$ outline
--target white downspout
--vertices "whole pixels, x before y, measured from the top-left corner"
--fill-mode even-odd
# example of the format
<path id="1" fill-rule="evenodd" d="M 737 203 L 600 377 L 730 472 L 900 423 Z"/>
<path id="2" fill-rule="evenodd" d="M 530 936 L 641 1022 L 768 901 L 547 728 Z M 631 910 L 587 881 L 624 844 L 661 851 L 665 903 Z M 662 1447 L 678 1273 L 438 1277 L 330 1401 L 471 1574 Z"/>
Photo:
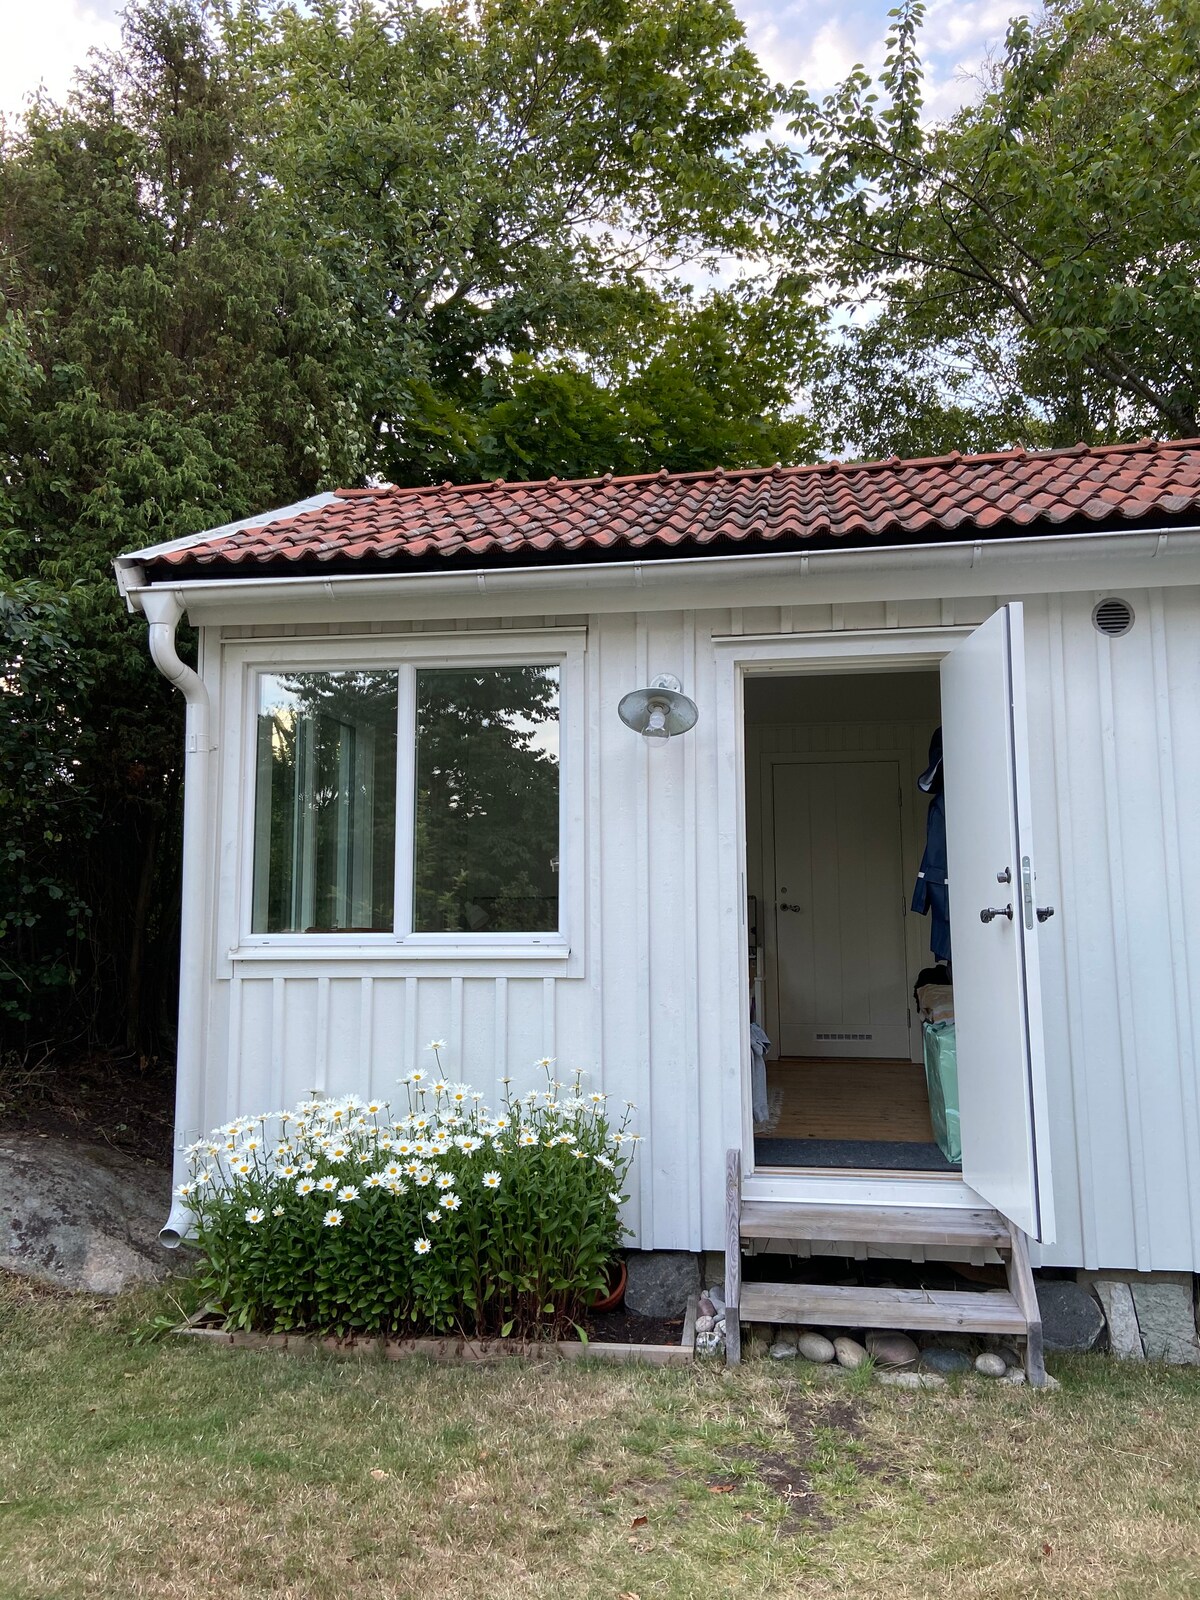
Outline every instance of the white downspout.
<path id="1" fill-rule="evenodd" d="M 206 863 L 208 852 L 208 820 L 209 696 L 202 679 L 177 655 L 175 637 L 184 602 L 171 590 L 149 588 L 138 597 L 149 624 L 149 651 L 158 670 L 183 694 L 186 702 L 183 844 L 181 875 L 181 936 L 173 1174 L 173 1189 L 188 1178 L 188 1163 L 182 1148 L 203 1133 L 203 1019 L 206 988 L 205 937 L 206 915 Z M 173 1197 L 170 1212 L 158 1238 L 165 1247 L 175 1249 L 194 1229 L 194 1217 L 181 1199 Z"/>

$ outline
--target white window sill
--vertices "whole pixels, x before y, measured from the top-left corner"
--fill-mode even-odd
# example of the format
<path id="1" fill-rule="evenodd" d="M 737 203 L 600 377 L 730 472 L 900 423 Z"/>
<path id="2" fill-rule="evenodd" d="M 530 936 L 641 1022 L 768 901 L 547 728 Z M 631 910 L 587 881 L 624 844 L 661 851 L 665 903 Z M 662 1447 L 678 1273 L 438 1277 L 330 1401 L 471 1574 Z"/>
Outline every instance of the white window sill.
<path id="1" fill-rule="evenodd" d="M 444 935 L 414 935 L 400 940 L 381 936 L 347 936 L 295 936 L 239 946 L 227 952 L 230 963 L 281 962 L 430 962 L 567 961 L 572 951 L 566 939 L 550 936 L 540 940 L 480 935 L 470 939 Z"/>

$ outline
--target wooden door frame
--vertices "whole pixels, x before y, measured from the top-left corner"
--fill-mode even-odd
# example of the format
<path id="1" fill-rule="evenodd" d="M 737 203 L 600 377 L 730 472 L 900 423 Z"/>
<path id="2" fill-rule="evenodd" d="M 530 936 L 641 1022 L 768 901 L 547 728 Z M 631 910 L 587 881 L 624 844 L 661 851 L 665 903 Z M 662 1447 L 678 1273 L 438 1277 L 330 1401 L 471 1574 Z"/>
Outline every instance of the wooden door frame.
<path id="1" fill-rule="evenodd" d="M 759 787 L 761 875 L 760 937 L 765 973 L 768 979 L 764 987 L 764 1028 L 773 1041 L 770 1059 L 776 1059 L 782 1054 L 778 999 L 779 994 L 777 920 L 773 914 L 775 874 L 774 799 L 774 768 L 779 765 L 895 763 L 902 789 L 915 789 L 917 770 L 912 748 L 802 752 L 765 752 L 760 755 Z M 901 880 L 907 883 L 915 874 L 918 864 L 912 860 L 913 843 L 908 813 L 898 801 Z M 902 935 L 907 973 L 914 972 L 914 920 L 905 908 Z M 920 1031 L 910 1006 L 909 1037 L 910 1060 L 920 1060 Z M 768 887 L 771 891 L 768 908 Z"/>
<path id="2" fill-rule="evenodd" d="M 930 628 L 854 630 L 807 634 L 714 636 L 718 769 L 717 802 L 722 844 L 723 909 L 718 942 L 721 977 L 727 999 L 721 1007 L 721 1041 L 731 1068 L 736 1063 L 736 1100 L 729 1101 L 728 1148 L 740 1143 L 750 1193 L 760 1190 L 763 1197 L 792 1193 L 801 1177 L 788 1173 L 755 1175 L 750 1078 L 749 938 L 746 914 L 747 856 L 745 680 L 751 676 L 939 669 L 943 658 L 975 628 L 960 625 Z M 848 1197 L 862 1190 L 879 1198 L 886 1193 L 906 1194 L 919 1177 L 881 1180 L 828 1179 L 823 1188 Z M 951 1190 L 952 1180 L 938 1180 L 940 1193 Z"/>

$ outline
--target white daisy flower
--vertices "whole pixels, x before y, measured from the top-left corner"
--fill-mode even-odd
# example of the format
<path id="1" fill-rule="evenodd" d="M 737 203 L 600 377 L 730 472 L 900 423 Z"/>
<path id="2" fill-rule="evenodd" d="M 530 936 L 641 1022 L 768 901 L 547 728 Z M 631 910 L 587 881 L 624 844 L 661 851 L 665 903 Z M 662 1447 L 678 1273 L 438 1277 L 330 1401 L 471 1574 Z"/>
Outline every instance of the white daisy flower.
<path id="1" fill-rule="evenodd" d="M 527 1130 L 521 1134 L 519 1141 L 520 1145 L 525 1147 L 537 1145 L 538 1141 L 536 1134 Z"/>
<path id="2" fill-rule="evenodd" d="M 181 1198 L 187 1198 L 194 1192 L 195 1184 L 185 1182 L 179 1185 L 174 1191 L 175 1195 Z"/>
<path id="3" fill-rule="evenodd" d="M 593 1092 L 587 1097 L 593 1105 L 599 1105 L 604 1103 L 608 1095 L 596 1092 Z"/>
<path id="4" fill-rule="evenodd" d="M 197 1185 L 207 1185 L 214 1181 L 214 1174 L 210 1169 L 205 1169 L 196 1174 L 195 1181 Z"/>
<path id="5" fill-rule="evenodd" d="M 554 1063 L 555 1058 L 541 1057 L 533 1064 L 537 1067 L 544 1070 L 548 1070 Z"/>
<path id="6" fill-rule="evenodd" d="M 381 1174 L 377 1173 L 372 1173 L 365 1178 L 364 1183 L 364 1188 L 369 1189 L 376 1189 L 382 1186 L 384 1180 Z"/>
<path id="7" fill-rule="evenodd" d="M 495 1190 L 501 1186 L 501 1176 L 499 1172 L 492 1170 L 484 1173 L 481 1182 L 484 1189 Z"/>
<path id="8" fill-rule="evenodd" d="M 459 1135 L 454 1142 L 465 1154 L 470 1154 L 479 1149 L 483 1143 L 482 1139 L 467 1135 Z"/>
<path id="9" fill-rule="evenodd" d="M 622 1195 L 616 1192 L 610 1192 L 609 1197 L 611 1201 L 618 1205 L 622 1203 L 623 1197 Z"/>
<path id="10" fill-rule="evenodd" d="M 596 1155 L 594 1159 L 597 1164 L 608 1170 L 613 1170 L 614 1164 L 612 1160 L 603 1155 Z"/>
<path id="11" fill-rule="evenodd" d="M 431 1249 L 430 1241 L 426 1238 L 419 1238 L 413 1245 L 414 1253 L 420 1256 L 428 1254 Z"/>
<path id="12" fill-rule="evenodd" d="M 241 1176 L 249 1175 L 252 1171 L 252 1167 L 247 1161 L 233 1163 L 231 1170 Z"/>
<path id="13" fill-rule="evenodd" d="M 310 1178 L 304 1178 L 295 1185 L 295 1192 L 301 1196 L 306 1196 L 311 1193 L 316 1189 L 316 1185 Z"/>
<path id="14" fill-rule="evenodd" d="M 332 1175 L 326 1175 L 320 1179 L 317 1185 L 318 1189 L 325 1193 L 331 1193 L 335 1191 L 338 1186 L 336 1177 Z"/>
<path id="15" fill-rule="evenodd" d="M 442 1190 L 447 1190 L 453 1188 L 455 1180 L 451 1174 L 444 1172 L 438 1174 L 435 1181 L 438 1188 Z"/>
<path id="16" fill-rule="evenodd" d="M 265 1213 L 261 1209 L 254 1207 L 250 1207 L 244 1213 L 245 1221 L 253 1225 L 260 1223 L 264 1220 Z"/>
<path id="17" fill-rule="evenodd" d="M 369 1101 L 364 1108 L 366 1113 L 373 1116 L 379 1114 L 384 1108 L 384 1103 L 379 1101 Z"/>
<path id="18" fill-rule="evenodd" d="M 344 1219 L 343 1214 L 340 1210 L 334 1209 L 330 1209 L 324 1214 L 323 1223 L 325 1227 L 337 1227 L 342 1225 Z"/>
<path id="19" fill-rule="evenodd" d="M 509 1119 L 503 1115 L 499 1115 L 494 1120 L 492 1125 L 496 1131 L 502 1131 L 509 1126 Z"/>
<path id="20" fill-rule="evenodd" d="M 345 1185 L 338 1190 L 338 1198 L 340 1202 L 347 1203 L 356 1200 L 359 1196 L 359 1189 L 354 1185 Z"/>
<path id="21" fill-rule="evenodd" d="M 439 1222 L 442 1214 L 437 1210 L 430 1210 L 425 1215 L 425 1220 L 431 1224 L 435 1224 Z"/>
<path id="22" fill-rule="evenodd" d="M 285 1208 L 282 1204 L 272 1207 L 272 1215 L 276 1217 L 284 1216 L 285 1212 Z"/>
<path id="23" fill-rule="evenodd" d="M 307 1175 L 312 1173 L 315 1169 L 317 1165 L 317 1161 L 313 1159 L 309 1159 L 300 1164 L 300 1170 Z"/>
<path id="24" fill-rule="evenodd" d="M 440 1039 L 433 1039 L 427 1044 L 426 1049 L 430 1051 L 435 1051 L 447 1049 L 447 1041 Z"/>
<path id="25" fill-rule="evenodd" d="M 430 1167 L 419 1167 L 414 1175 L 414 1180 L 418 1187 L 427 1187 L 433 1180 L 434 1175 Z"/>
<path id="26" fill-rule="evenodd" d="M 404 1194 L 407 1188 L 403 1180 L 398 1177 L 388 1177 L 385 1181 L 385 1187 L 389 1193 L 394 1196 Z"/>
<path id="27" fill-rule="evenodd" d="M 283 1178 L 290 1179 L 295 1177 L 299 1169 L 293 1165 L 286 1165 L 279 1169 L 280 1174 Z"/>
<path id="28" fill-rule="evenodd" d="M 439 1205 L 446 1210 L 451 1211 L 457 1211 L 461 1206 L 461 1199 L 456 1193 L 448 1192 L 442 1195 L 439 1201 Z"/>
<path id="29" fill-rule="evenodd" d="M 436 1094 L 440 1096 L 446 1092 L 448 1088 L 448 1083 L 444 1080 L 438 1079 L 430 1085 L 431 1090 Z"/>
<path id="30" fill-rule="evenodd" d="M 407 1081 L 415 1085 L 423 1082 L 426 1076 L 423 1070 L 419 1069 L 415 1069 L 407 1075 Z"/>
<path id="31" fill-rule="evenodd" d="M 348 1145 L 343 1144 L 336 1144 L 330 1152 L 333 1159 L 343 1159 L 350 1153 Z"/>

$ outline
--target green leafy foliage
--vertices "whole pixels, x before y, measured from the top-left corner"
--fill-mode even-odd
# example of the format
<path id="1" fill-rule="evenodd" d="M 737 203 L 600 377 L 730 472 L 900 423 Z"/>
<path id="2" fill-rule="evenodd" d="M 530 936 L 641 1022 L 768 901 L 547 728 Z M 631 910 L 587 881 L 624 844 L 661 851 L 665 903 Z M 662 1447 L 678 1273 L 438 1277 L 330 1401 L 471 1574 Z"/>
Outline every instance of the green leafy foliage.
<path id="1" fill-rule="evenodd" d="M 472 1336 L 558 1337 L 585 1318 L 587 1305 L 606 1285 L 606 1272 L 624 1235 L 618 1211 L 637 1136 L 628 1130 L 629 1110 L 614 1129 L 601 1094 L 584 1094 L 578 1074 L 569 1085 L 554 1080 L 546 1061 L 547 1089 L 507 1098 L 495 1117 L 470 1088 L 414 1071 L 405 1080 L 409 1109 L 398 1115 L 387 1102 L 348 1098 L 304 1101 L 293 1113 L 240 1118 L 192 1148 L 193 1176 L 178 1191 L 194 1212 L 202 1260 L 196 1287 L 232 1328 L 400 1335 L 457 1331 Z"/>
<path id="2" fill-rule="evenodd" d="M 685 263 L 740 268 L 772 239 L 770 184 L 781 157 L 766 138 L 777 104 L 727 0 L 581 0 L 578 5 L 332 0 L 301 6 L 263 0 L 133 0 L 119 52 L 92 58 L 63 106 L 42 99 L 0 139 L 0 585 L 34 584 L 59 601 L 72 664 L 57 723 L 72 802 L 29 821 L 46 844 L 45 871 L 88 916 L 64 966 L 57 919 L 40 905 L 16 948 L 10 919 L 0 949 L 27 1001 L 17 1045 L 50 1039 L 166 1053 L 171 1047 L 177 930 L 182 708 L 146 659 L 142 622 L 126 615 L 111 582 L 114 555 L 379 474 L 401 483 L 766 462 L 808 446 L 790 400 L 814 343 L 798 274 L 695 295 L 666 292 L 664 272 Z M 63 977 L 47 989 L 33 969 Z M 9 700 L 18 719 L 33 699 Z"/>
<path id="3" fill-rule="evenodd" d="M 1200 428 L 1200 12 L 1187 0 L 1051 0 L 1037 23 L 1016 19 L 978 99 L 941 125 L 923 123 L 919 37 L 925 7 L 907 0 L 895 12 L 887 62 L 877 88 L 860 67 L 820 104 L 799 87 L 791 95 L 792 126 L 802 144 L 790 201 L 797 248 L 846 301 L 883 306 L 884 337 L 853 338 L 834 353 L 834 375 L 824 392 L 834 432 L 872 452 L 888 453 L 893 438 L 919 446 L 926 415 L 932 449 L 962 431 L 962 445 L 1136 438 L 1141 432 L 1194 436 Z"/>
<path id="4" fill-rule="evenodd" d="M 86 741 L 69 708 L 79 681 L 65 605 L 29 580 L 0 590 L 0 1017 L 11 1026 L 25 1024 L 38 1012 L 64 1003 L 77 979 L 80 945 L 86 934 L 88 908 L 72 875 L 64 871 L 63 839 L 87 840 L 98 821 L 93 797 L 80 784 L 80 751 Z"/>

